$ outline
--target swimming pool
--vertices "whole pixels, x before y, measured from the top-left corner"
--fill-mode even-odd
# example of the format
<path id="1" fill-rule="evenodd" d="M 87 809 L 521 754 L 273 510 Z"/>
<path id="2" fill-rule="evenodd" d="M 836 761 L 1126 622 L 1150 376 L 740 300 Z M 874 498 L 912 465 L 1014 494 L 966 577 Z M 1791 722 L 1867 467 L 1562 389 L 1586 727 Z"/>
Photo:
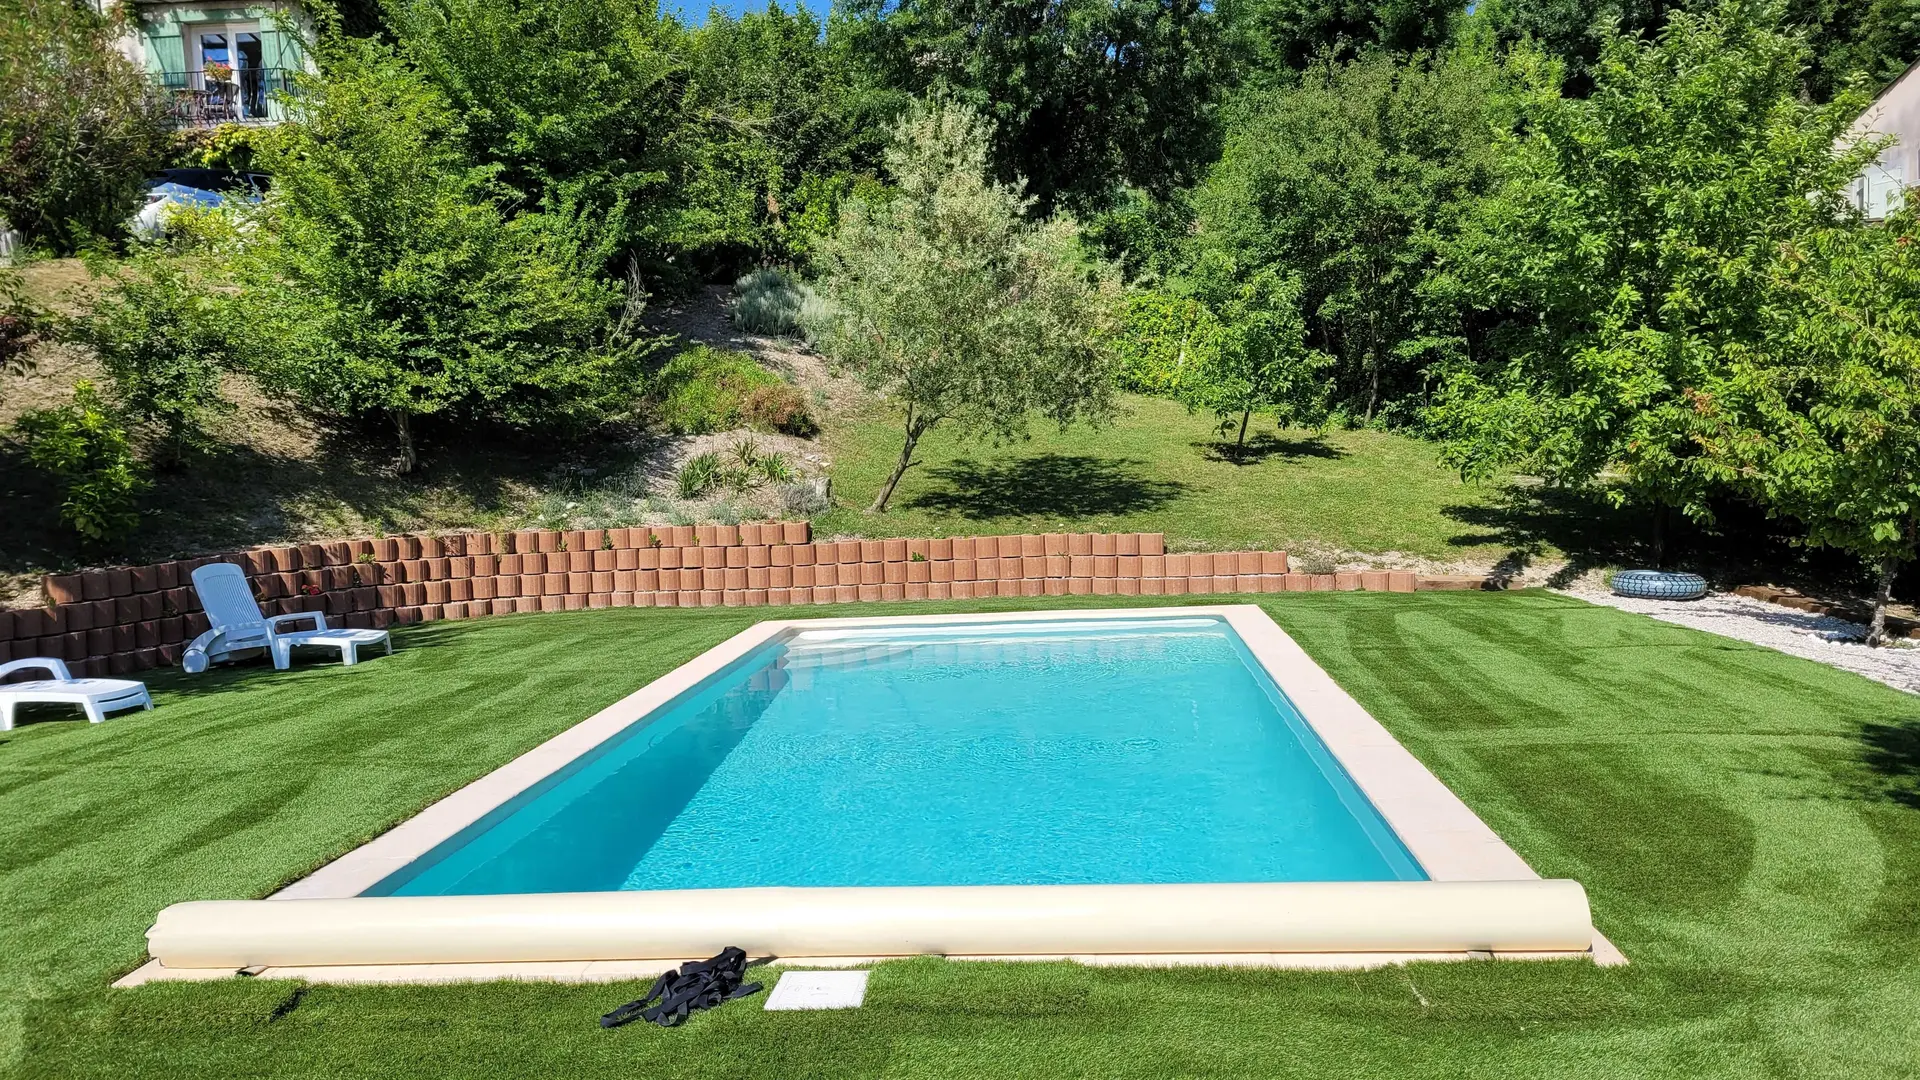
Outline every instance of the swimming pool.
<path id="1" fill-rule="evenodd" d="M 640 721 L 370 890 L 365 895 L 451 895 L 773 886 L 882 886 L 1409 880 L 1426 878 L 1415 860 L 1226 622 L 1214 616 L 803 631 L 749 653 L 667 708 Z"/>
<path id="2" fill-rule="evenodd" d="M 264 900 L 191 900 L 166 907 L 147 934 L 152 961 L 120 984 L 231 973 L 349 982 L 636 978 L 656 973 L 652 960 L 709 956 L 728 944 L 805 963 L 922 955 L 1126 963 L 1238 963 L 1345 968 L 1420 959 L 1589 955 L 1602 964 L 1625 961 L 1595 930 L 1580 883 L 1542 878 L 1255 605 L 766 621 L 741 632 Z"/>

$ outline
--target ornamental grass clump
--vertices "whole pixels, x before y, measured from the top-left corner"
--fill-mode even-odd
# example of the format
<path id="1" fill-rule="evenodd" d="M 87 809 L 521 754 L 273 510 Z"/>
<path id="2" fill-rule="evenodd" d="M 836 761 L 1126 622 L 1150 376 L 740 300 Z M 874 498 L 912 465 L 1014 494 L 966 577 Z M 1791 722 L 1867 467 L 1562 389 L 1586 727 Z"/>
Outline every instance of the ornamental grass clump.
<path id="1" fill-rule="evenodd" d="M 810 304 L 817 305 L 817 298 L 808 286 L 787 272 L 774 268 L 762 268 L 739 278 L 735 286 L 737 295 L 730 305 L 730 311 L 736 324 L 749 333 L 773 336 L 798 337 L 803 335 L 803 316 Z"/>

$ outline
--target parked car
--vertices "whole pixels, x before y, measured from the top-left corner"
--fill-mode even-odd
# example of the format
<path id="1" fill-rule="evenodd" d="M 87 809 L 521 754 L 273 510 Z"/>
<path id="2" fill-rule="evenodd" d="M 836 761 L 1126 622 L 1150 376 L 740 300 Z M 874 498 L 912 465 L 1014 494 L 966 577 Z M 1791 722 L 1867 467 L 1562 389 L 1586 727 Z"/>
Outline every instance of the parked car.
<path id="1" fill-rule="evenodd" d="M 135 235 L 150 239 L 165 235 L 165 219 L 174 206 L 187 205 L 214 207 L 223 205 L 230 196 L 256 203 L 265 195 L 270 182 L 265 173 L 237 173 L 213 168 L 177 168 L 164 170 L 148 180 L 146 200 L 128 225 Z"/>
<path id="2" fill-rule="evenodd" d="M 185 167 L 161 170 L 148 184 L 171 183 L 210 191 L 241 193 L 254 200 L 264 195 L 270 184 L 270 179 L 266 174 L 254 172 L 238 173 L 223 169 Z"/>

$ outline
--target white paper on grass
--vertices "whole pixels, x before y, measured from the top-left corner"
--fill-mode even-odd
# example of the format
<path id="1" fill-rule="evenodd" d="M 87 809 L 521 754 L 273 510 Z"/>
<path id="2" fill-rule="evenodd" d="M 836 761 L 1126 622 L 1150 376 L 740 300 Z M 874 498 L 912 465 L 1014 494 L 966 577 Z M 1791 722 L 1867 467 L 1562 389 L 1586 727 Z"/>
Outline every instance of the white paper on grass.
<path id="1" fill-rule="evenodd" d="M 846 971 L 784 971 L 763 1005 L 766 1010 L 804 1010 L 857 1008 L 863 1003 L 869 972 L 862 970 Z"/>

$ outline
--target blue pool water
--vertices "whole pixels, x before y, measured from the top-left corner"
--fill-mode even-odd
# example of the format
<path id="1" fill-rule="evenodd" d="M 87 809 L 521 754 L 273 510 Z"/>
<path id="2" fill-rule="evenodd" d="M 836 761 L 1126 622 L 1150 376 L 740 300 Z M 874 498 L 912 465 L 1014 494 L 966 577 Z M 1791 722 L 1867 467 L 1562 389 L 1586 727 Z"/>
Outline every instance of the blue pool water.
<path id="1" fill-rule="evenodd" d="M 726 887 L 1208 882 L 1422 879 L 1421 869 L 1224 621 L 1209 618 L 898 626 L 876 630 L 807 632 L 749 655 L 369 890 L 370 895 L 435 895 Z"/>

